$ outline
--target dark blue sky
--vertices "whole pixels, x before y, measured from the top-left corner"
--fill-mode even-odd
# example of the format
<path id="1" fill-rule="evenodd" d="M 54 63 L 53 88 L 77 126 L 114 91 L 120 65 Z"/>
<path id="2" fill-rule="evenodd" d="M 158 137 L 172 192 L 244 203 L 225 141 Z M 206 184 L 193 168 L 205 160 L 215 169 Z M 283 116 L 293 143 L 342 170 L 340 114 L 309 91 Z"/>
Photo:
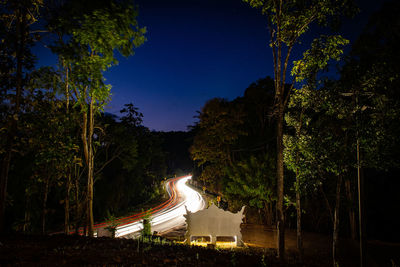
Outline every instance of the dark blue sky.
<path id="1" fill-rule="evenodd" d="M 187 126 L 194 123 L 193 117 L 206 101 L 214 97 L 221 97 L 232 99 L 242 94 L 244 90 L 250 83 L 271 72 L 270 65 L 270 51 L 266 49 L 267 35 L 263 16 L 255 16 L 254 11 L 240 1 L 211 0 L 207 1 L 188 0 L 184 1 L 144 0 L 135 2 L 139 5 L 139 23 L 147 27 L 148 31 L 147 37 L 148 41 L 138 49 L 136 55 L 128 59 L 122 59 L 118 67 L 114 68 L 105 75 L 113 86 L 113 99 L 108 110 L 113 113 L 119 110 L 122 104 L 131 101 L 144 113 L 144 124 L 151 129 L 160 130 L 186 130 Z"/>
<path id="2" fill-rule="evenodd" d="M 230 100 L 242 95 L 247 86 L 258 79 L 272 74 L 272 55 L 268 43 L 268 34 L 264 17 L 259 14 L 258 10 L 252 9 L 240 0 L 136 0 L 139 10 L 138 20 L 141 26 L 146 26 L 148 31 L 146 36 L 148 40 L 144 45 L 136 50 L 136 55 L 127 59 L 119 57 L 120 63 L 105 74 L 108 83 L 112 85 L 112 100 L 105 111 L 117 114 L 124 104 L 132 102 L 144 115 L 144 125 L 152 130 L 169 131 L 186 130 L 188 125 L 193 125 L 196 112 L 210 99 L 216 97 L 226 98 Z M 378 9 L 382 1 L 358 1 L 362 12 L 353 20 L 345 23 L 342 34 L 353 41 L 365 25 L 369 15 Z M 39 63 L 46 64 L 49 57 L 43 49 L 39 49 Z"/>

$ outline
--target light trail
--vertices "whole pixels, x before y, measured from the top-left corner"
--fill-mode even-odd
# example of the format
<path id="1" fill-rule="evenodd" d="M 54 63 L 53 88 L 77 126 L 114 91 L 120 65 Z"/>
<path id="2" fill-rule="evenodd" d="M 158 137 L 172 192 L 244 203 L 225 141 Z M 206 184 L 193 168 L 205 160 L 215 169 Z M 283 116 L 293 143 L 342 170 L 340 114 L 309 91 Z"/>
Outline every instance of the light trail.
<path id="1" fill-rule="evenodd" d="M 152 231 L 162 232 L 175 227 L 185 225 L 185 218 L 182 216 L 186 214 L 185 206 L 191 213 L 205 208 L 205 202 L 201 195 L 196 191 L 185 184 L 192 176 L 189 175 L 170 179 L 166 182 L 165 187 L 167 192 L 170 196 L 168 200 L 153 208 L 150 215 Z M 146 212 L 143 212 L 115 220 L 118 224 L 116 232 L 116 237 L 134 237 L 138 236 L 143 228 L 143 224 L 142 222 L 143 218 L 146 214 Z M 103 228 L 107 226 L 107 222 L 104 223 L 96 224 L 95 229 Z"/>

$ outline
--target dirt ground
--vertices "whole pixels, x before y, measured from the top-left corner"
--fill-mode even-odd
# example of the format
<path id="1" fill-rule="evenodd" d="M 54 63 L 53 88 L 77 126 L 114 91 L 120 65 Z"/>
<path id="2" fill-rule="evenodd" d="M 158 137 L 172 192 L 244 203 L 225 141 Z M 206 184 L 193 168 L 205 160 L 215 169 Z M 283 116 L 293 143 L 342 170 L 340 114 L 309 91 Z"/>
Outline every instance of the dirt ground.
<path id="1" fill-rule="evenodd" d="M 303 235 L 303 244 L 305 261 L 319 263 L 324 266 L 328 262 L 332 262 L 332 238 L 321 234 L 305 232 Z M 368 241 L 367 250 L 367 266 L 388 266 L 392 267 L 396 266 L 400 266 L 400 243 L 389 243 L 378 241 Z M 255 224 L 242 224 L 242 235 L 245 245 L 251 248 L 266 249 L 276 249 L 276 230 L 267 226 Z M 346 239 L 340 239 L 340 245 L 339 256 L 341 260 L 341 266 L 359 266 L 359 250 L 358 243 L 352 240 Z M 292 253 L 296 253 L 296 234 L 295 230 L 286 229 L 285 244 L 287 250 Z M 177 228 L 162 234 L 166 237 L 178 240 L 183 240 L 185 231 L 185 228 Z"/>
<path id="2" fill-rule="evenodd" d="M 180 245 L 168 240 L 183 241 L 185 229 L 181 227 L 162 234 L 161 237 L 152 237 L 150 242 L 131 239 L 93 238 L 78 236 L 55 235 L 51 236 L 32 236 L 22 235 L 0 236 L 0 266 L 267 266 L 271 267 L 294 266 L 298 267 L 309 266 L 313 267 L 332 266 L 331 253 L 331 240 L 328 236 L 310 233 L 304 233 L 304 249 L 305 253 L 304 262 L 300 263 L 295 248 L 295 232 L 287 229 L 286 236 L 287 257 L 285 264 L 277 261 L 275 248 L 276 236 L 276 231 L 263 225 L 247 224 L 242 226 L 242 232 L 245 248 L 232 249 L 208 248 Z M 400 244 L 394 244 L 375 241 L 369 241 L 368 246 L 368 266 L 386 266 L 391 267 L 400 266 Z M 340 266 L 358 266 L 358 248 L 356 243 L 348 240 L 341 240 Z"/>
<path id="3" fill-rule="evenodd" d="M 276 258 L 273 250 L 263 251 L 239 249 L 235 250 L 226 250 L 176 244 L 166 240 L 159 241 L 160 237 L 153 237 L 150 241 L 118 238 L 114 239 L 105 237 L 93 238 L 72 235 L 35 236 L 14 235 L 10 236 L 0 236 L 0 266 L 192 266 L 263 266 L 276 267 L 291 266 L 296 267 L 300 266 L 288 254 L 288 261 L 282 265 Z M 310 265 L 316 267 L 319 265 Z"/>
<path id="4" fill-rule="evenodd" d="M 400 243 L 391 243 L 374 240 L 369 240 L 367 244 L 367 260 L 368 266 L 400 266 Z M 242 232 L 244 242 L 251 246 L 257 246 L 269 248 L 276 248 L 276 230 L 262 225 L 243 225 Z M 327 257 L 332 258 L 332 237 L 315 233 L 304 232 L 303 243 L 305 258 L 316 257 Z M 358 242 L 350 239 L 341 239 L 339 245 L 339 256 L 343 263 L 343 266 L 359 266 L 359 247 Z M 285 239 L 286 248 L 293 251 L 296 250 L 296 230 L 286 230 Z"/>

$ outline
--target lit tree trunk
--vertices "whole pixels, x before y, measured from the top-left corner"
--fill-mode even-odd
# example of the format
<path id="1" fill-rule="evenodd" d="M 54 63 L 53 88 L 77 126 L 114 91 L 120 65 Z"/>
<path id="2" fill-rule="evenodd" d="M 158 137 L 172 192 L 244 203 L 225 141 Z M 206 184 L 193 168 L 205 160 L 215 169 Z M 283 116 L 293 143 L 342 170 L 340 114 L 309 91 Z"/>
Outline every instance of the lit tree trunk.
<path id="1" fill-rule="evenodd" d="M 71 173 L 69 168 L 68 171 L 66 185 L 66 189 L 65 206 L 65 215 L 64 230 L 65 234 L 69 235 L 70 223 L 70 215 L 69 217 L 70 211 L 70 200 L 71 182 Z"/>
<path id="2" fill-rule="evenodd" d="M 332 223 L 334 222 L 334 219 L 331 206 L 327 197 L 323 189 L 322 184 L 320 184 L 319 187 L 321 193 L 325 201 L 327 209 L 328 209 L 329 215 L 330 218 Z"/>
<path id="3" fill-rule="evenodd" d="M 87 167 L 88 177 L 87 190 L 89 187 L 90 168 L 89 149 L 88 145 L 89 139 L 87 133 L 88 119 L 88 115 L 86 111 L 82 113 L 83 118 L 82 127 L 82 131 L 81 138 L 82 138 L 85 161 Z M 88 204 L 88 194 L 86 194 L 85 201 L 85 208 L 86 214 L 85 212 L 86 220 L 84 226 L 84 233 L 86 236 L 86 231 L 88 223 L 88 215 L 89 217 L 88 211 L 89 213 Z"/>
<path id="4" fill-rule="evenodd" d="M 94 113 L 93 115 L 94 109 L 93 111 L 94 100 L 92 96 L 91 99 L 89 113 L 89 130 L 88 143 L 89 149 L 88 154 L 89 158 L 88 173 L 88 204 L 88 234 L 92 237 L 94 233 L 93 227 L 94 223 L 93 212 L 93 176 L 94 164 L 93 149 L 92 144 L 93 146 L 93 139 L 92 141 L 94 129 Z"/>
<path id="5" fill-rule="evenodd" d="M 285 228 L 283 208 L 284 186 L 284 169 L 283 162 L 284 164 L 283 157 L 283 105 L 280 103 L 279 105 L 277 127 L 277 232 L 278 230 L 277 239 L 278 256 L 280 259 L 284 259 L 285 239 L 284 241 L 285 232 Z"/>
<path id="6" fill-rule="evenodd" d="M 270 203 L 267 203 L 266 201 L 265 205 L 265 209 L 266 223 L 269 227 L 270 226 L 273 224 L 273 216 L 271 207 Z"/>
<path id="7" fill-rule="evenodd" d="M 301 263 L 303 260 L 303 242 L 302 238 L 301 217 L 301 196 L 300 187 L 299 168 L 297 167 L 296 170 L 296 187 L 295 185 L 296 193 L 296 201 L 297 225 L 296 229 L 297 237 L 297 247 Z M 297 130 L 297 133 L 298 141 L 300 140 L 302 125 L 302 119 L 304 111 L 303 107 L 299 118 L 299 126 Z M 299 152 L 297 149 L 296 158 L 296 166 L 298 166 L 299 166 L 300 157 Z"/>
<path id="8" fill-rule="evenodd" d="M 357 139 L 356 143 L 357 153 L 357 162 L 358 192 L 359 214 L 359 227 L 360 249 L 360 267 L 366 266 L 367 262 L 366 261 L 367 246 L 366 241 L 366 231 L 365 208 L 365 203 L 364 182 L 364 178 L 362 174 L 361 161 L 360 145 L 358 127 L 358 117 L 357 120 Z M 359 108 L 358 97 L 356 94 L 356 99 L 357 111 Z"/>
<path id="9" fill-rule="evenodd" d="M 275 2 L 276 14 L 276 32 L 270 26 L 271 43 L 273 55 L 274 66 L 275 98 L 277 117 L 277 164 L 276 168 L 277 174 L 277 205 L 276 209 L 277 213 L 277 232 L 278 230 L 277 241 L 278 257 L 282 262 L 285 257 L 285 222 L 283 206 L 284 196 L 284 165 L 283 150 L 284 152 L 283 139 L 284 113 L 286 101 L 285 96 L 285 91 L 286 73 L 289 59 L 293 45 L 290 44 L 286 53 L 285 59 L 283 59 L 282 48 L 283 43 L 282 36 L 282 20 L 283 12 L 282 8 L 283 4 L 282 0 Z M 290 88 L 287 94 L 287 98 L 290 93 Z"/>
<path id="10" fill-rule="evenodd" d="M 66 74 L 64 75 L 66 75 L 65 79 L 66 79 L 65 83 L 66 103 L 66 108 L 68 114 L 69 111 L 69 103 L 70 99 L 68 98 L 70 98 L 69 87 L 69 70 L 68 66 L 64 66 L 65 70 Z M 63 64 L 64 65 L 64 61 Z"/>
<path id="11" fill-rule="evenodd" d="M 49 187 L 50 178 L 47 174 L 46 182 L 45 180 L 45 185 L 43 195 L 42 212 L 42 234 L 45 234 L 46 215 L 47 213 L 47 203 Z"/>
<path id="12" fill-rule="evenodd" d="M 301 199 L 299 187 L 299 179 L 297 174 L 296 177 L 296 184 L 297 182 L 296 189 L 296 202 L 297 222 L 297 248 L 299 253 L 300 259 L 301 262 L 303 259 L 303 243 L 302 236 L 301 217 Z"/>
<path id="13" fill-rule="evenodd" d="M 353 205 L 354 202 L 353 195 L 351 188 L 351 181 L 348 179 L 346 179 L 345 182 L 345 186 L 347 198 L 350 204 L 348 210 L 349 214 L 349 218 L 350 228 L 351 238 L 354 240 L 356 240 L 357 236 L 357 231 L 356 222 L 355 211 Z"/>
<path id="14" fill-rule="evenodd" d="M 31 223 L 30 218 L 31 217 L 30 210 L 30 205 L 31 199 L 30 201 L 30 197 L 26 192 L 25 197 L 25 210 L 24 219 L 23 232 L 25 233 L 27 232 L 29 228 Z"/>
<path id="15" fill-rule="evenodd" d="M 11 141 L 8 141 L 8 145 L 6 147 L 6 153 L 4 156 L 2 163 L 1 175 L 0 186 L 0 232 L 4 232 L 5 209 L 5 205 L 7 188 L 7 184 L 9 169 L 11 158 Z M 12 138 L 7 138 L 10 139 Z"/>
<path id="16" fill-rule="evenodd" d="M 334 218 L 333 237 L 333 248 L 332 246 L 333 252 L 333 266 L 336 267 L 338 264 L 337 259 L 338 261 L 337 254 L 338 246 L 339 222 L 340 202 L 340 194 L 342 181 L 342 177 L 343 176 L 339 175 L 337 180 L 336 195 L 336 202 L 334 214 Z"/>
<path id="17" fill-rule="evenodd" d="M 72 166 L 71 166 L 67 169 L 66 182 L 66 190 L 65 203 L 64 201 L 65 207 L 65 213 L 64 218 L 65 216 L 64 226 L 64 230 L 65 234 L 69 235 L 70 225 L 70 200 L 71 182 L 71 178 Z M 68 65 L 66 68 L 64 60 L 62 60 L 62 66 L 64 67 L 65 73 L 65 84 L 66 104 L 66 113 L 69 114 L 69 78 Z M 67 131 L 67 134 L 69 134 L 69 131 Z M 70 119 L 69 117 L 68 120 Z"/>
<path id="18" fill-rule="evenodd" d="M 75 170 L 75 232 L 78 236 L 79 232 L 79 230 L 81 219 L 81 211 L 80 207 L 81 205 L 79 202 L 79 176 Z M 76 169 L 76 166 L 75 167 Z"/>

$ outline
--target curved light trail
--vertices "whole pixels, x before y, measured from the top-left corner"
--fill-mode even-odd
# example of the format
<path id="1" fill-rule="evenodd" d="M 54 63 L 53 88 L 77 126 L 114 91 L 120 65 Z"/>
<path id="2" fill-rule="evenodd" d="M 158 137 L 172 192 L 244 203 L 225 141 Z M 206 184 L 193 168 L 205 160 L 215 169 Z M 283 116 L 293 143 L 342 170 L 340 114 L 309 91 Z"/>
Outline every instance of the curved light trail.
<path id="1" fill-rule="evenodd" d="M 185 218 L 182 216 L 186 214 L 185 206 L 191 213 L 205 208 L 205 202 L 201 195 L 196 191 L 186 185 L 186 182 L 193 177 L 189 175 L 170 179 L 166 181 L 165 188 L 169 195 L 169 199 L 163 203 L 151 209 L 150 215 L 152 228 L 152 231 L 162 232 L 175 227 L 185 225 Z M 142 222 L 143 218 L 146 214 L 146 212 L 143 212 L 115 220 L 118 224 L 116 233 L 116 237 L 134 237 L 138 236 L 143 228 L 143 224 Z M 104 223 L 96 224 L 95 229 L 103 228 L 107 226 L 107 222 Z"/>

